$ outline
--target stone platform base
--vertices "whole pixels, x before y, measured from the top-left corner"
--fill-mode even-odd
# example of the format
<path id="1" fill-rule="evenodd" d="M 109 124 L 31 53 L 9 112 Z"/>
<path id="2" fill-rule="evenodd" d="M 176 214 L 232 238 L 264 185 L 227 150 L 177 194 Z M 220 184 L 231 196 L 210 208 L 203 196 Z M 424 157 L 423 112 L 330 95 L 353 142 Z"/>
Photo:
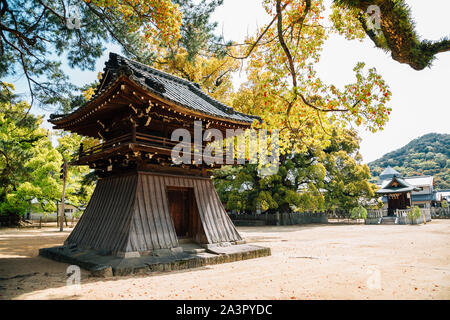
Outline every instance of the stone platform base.
<path id="1" fill-rule="evenodd" d="M 103 255 L 100 251 L 82 249 L 72 246 L 63 246 L 48 248 L 43 248 L 39 250 L 39 255 L 57 261 L 77 265 L 81 268 L 90 271 L 93 276 L 123 276 L 133 274 L 143 274 L 158 271 L 170 271 L 201 267 L 208 265 L 224 263 L 267 256 L 271 255 L 270 248 L 246 244 L 239 244 L 226 247 L 217 247 L 200 250 L 205 252 L 186 251 L 178 252 L 172 252 L 165 255 L 146 255 L 133 258 L 125 258 L 109 255 Z"/>

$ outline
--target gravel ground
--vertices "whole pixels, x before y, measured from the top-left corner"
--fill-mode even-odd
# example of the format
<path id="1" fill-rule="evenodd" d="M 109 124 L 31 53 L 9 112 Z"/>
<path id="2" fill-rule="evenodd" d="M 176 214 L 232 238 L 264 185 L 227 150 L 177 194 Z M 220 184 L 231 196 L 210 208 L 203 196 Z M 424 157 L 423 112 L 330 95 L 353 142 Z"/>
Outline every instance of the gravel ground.
<path id="1" fill-rule="evenodd" d="M 38 248 L 61 245 L 72 229 L 59 233 L 56 228 L 30 229 L 0 229 L 0 299 L 450 299 L 450 220 L 435 220 L 425 225 L 345 225 L 339 224 L 272 227 L 238 227 L 248 243 L 271 247 L 273 256 L 176 272 L 141 275 L 132 277 L 92 278 L 87 272 L 81 271 L 81 288 L 66 285 L 66 272 L 68 265 L 39 257 Z"/>

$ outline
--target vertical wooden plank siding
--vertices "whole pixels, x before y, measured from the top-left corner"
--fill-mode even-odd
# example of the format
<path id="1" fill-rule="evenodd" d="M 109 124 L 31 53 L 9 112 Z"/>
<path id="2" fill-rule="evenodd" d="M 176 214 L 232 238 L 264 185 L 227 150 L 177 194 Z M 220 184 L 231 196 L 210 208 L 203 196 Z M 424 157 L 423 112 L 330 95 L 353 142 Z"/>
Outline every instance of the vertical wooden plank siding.
<path id="1" fill-rule="evenodd" d="M 152 239 L 153 249 L 162 249 L 162 240 L 160 240 L 161 235 L 158 231 L 160 227 L 158 225 L 159 220 L 156 214 L 157 210 L 156 203 L 153 199 L 152 195 L 153 193 L 151 187 L 151 185 L 153 182 L 150 176 L 142 175 L 142 179 L 143 185 L 142 183 L 143 194 L 144 198 L 142 199 L 145 204 L 146 214 L 150 217 L 149 222 L 152 226 L 150 230 L 154 232 Z"/>
<path id="2" fill-rule="evenodd" d="M 165 241 L 170 244 L 174 242 L 174 238 L 176 243 L 178 242 L 174 226 L 169 210 L 168 202 L 168 198 L 163 176 L 158 176 L 157 178 L 158 184 L 158 188 L 159 192 L 158 192 L 157 196 L 159 196 L 160 202 L 160 213 L 164 229 L 165 230 L 171 230 L 171 232 L 165 232 L 164 230 Z"/>
<path id="3" fill-rule="evenodd" d="M 167 216 L 168 210 L 164 209 L 165 201 L 162 193 L 157 188 L 160 183 L 156 177 L 140 174 L 138 182 L 138 191 L 136 194 L 136 201 L 134 209 L 133 224 L 136 234 L 130 233 L 130 243 L 131 251 L 146 251 L 163 248 L 170 248 L 178 246 L 178 242 L 170 217 L 168 222 Z"/>
<path id="4" fill-rule="evenodd" d="M 217 228 L 222 232 L 221 237 L 225 238 L 227 239 L 232 238 L 232 234 L 230 233 L 230 229 L 224 220 L 224 215 L 220 213 L 220 208 L 217 203 L 219 199 L 218 199 L 216 194 L 214 194 L 214 186 L 211 180 L 204 182 L 204 186 L 205 190 L 208 194 L 208 198 L 211 199 L 211 206 L 212 210 L 216 213 L 215 215 Z"/>
<path id="5" fill-rule="evenodd" d="M 169 209 L 169 202 L 167 196 L 167 187 L 166 178 L 163 176 L 161 176 L 164 185 L 162 188 L 165 200 L 164 202 L 163 200 L 163 207 L 166 217 L 169 229 L 174 231 L 170 233 L 170 239 L 172 243 L 178 243 L 178 239 L 175 230 L 174 223 L 171 217 Z"/>
<path id="6" fill-rule="evenodd" d="M 212 197 L 216 203 L 217 205 L 217 212 L 221 213 L 220 216 L 222 217 L 224 226 L 226 229 L 228 233 L 228 237 L 231 239 L 242 240 L 242 238 L 238 232 L 231 219 L 226 212 L 226 211 L 214 186 L 213 182 L 210 180 L 209 182 L 211 186 L 210 190 L 213 194 Z"/>
<path id="7" fill-rule="evenodd" d="M 74 243 L 83 247 L 90 247 L 94 249 L 102 249 L 117 252 L 123 249 L 126 242 L 125 239 L 129 233 L 132 214 L 131 214 L 134 203 L 135 193 L 137 182 L 137 175 L 131 175 L 129 176 L 103 179 L 98 181 L 95 191 L 88 206 L 83 214 L 84 218 L 80 220 L 71 234 L 67 239 L 67 243 Z"/>
<path id="8" fill-rule="evenodd" d="M 166 221 L 166 216 L 170 214 L 165 209 L 164 202 L 168 201 L 166 200 L 166 194 L 164 186 L 163 181 L 160 176 L 154 176 L 153 178 L 155 182 L 154 184 L 155 190 L 155 199 L 158 205 L 158 210 L 157 214 L 159 215 L 160 223 L 161 227 L 159 231 L 162 235 L 163 243 L 164 248 L 168 248 L 170 245 L 168 234 L 168 229 Z"/>
<path id="9" fill-rule="evenodd" d="M 213 237 L 215 243 L 225 241 L 223 236 L 220 229 L 217 225 L 217 221 L 214 216 L 215 212 L 212 211 L 211 204 L 211 200 L 208 193 L 205 189 L 205 180 L 197 180 L 197 186 L 199 189 L 199 193 L 201 197 L 205 212 L 206 220 L 210 229 L 211 236 Z"/>
<path id="10" fill-rule="evenodd" d="M 149 245 L 151 245 L 151 242 L 148 242 L 146 238 L 146 231 L 148 224 L 146 223 L 145 214 L 143 215 L 141 212 L 139 202 L 139 190 L 142 182 L 140 176 L 138 176 L 138 179 L 136 193 L 134 208 L 134 214 L 130 226 L 131 228 L 127 246 L 128 246 L 127 251 L 145 251 L 145 248 Z"/>
<path id="11" fill-rule="evenodd" d="M 119 240 L 114 250 L 116 252 L 120 252 L 125 246 L 125 251 L 130 250 L 126 247 L 128 238 L 130 233 L 130 227 L 131 221 L 129 217 L 133 212 L 134 207 L 135 203 L 135 197 L 137 185 L 138 178 L 137 176 L 130 179 L 131 183 L 127 184 L 130 189 L 130 193 L 124 193 L 124 197 L 120 203 L 127 201 L 126 207 L 125 207 L 123 216 L 121 214 L 121 220 L 118 220 L 118 224 L 116 229 L 119 230 L 119 236 L 120 234 Z"/>
<path id="12" fill-rule="evenodd" d="M 203 197 L 198 187 L 198 180 L 193 180 L 194 188 L 194 192 L 197 202 L 199 213 L 208 243 L 216 243 L 219 241 L 218 240 L 211 231 L 211 227 L 209 221 L 209 217 L 208 217 L 205 209 Z"/>
<path id="13" fill-rule="evenodd" d="M 107 190 L 104 186 L 105 182 L 104 180 L 99 180 L 89 203 L 79 222 L 71 233 L 66 241 L 68 243 L 76 243 L 80 245 L 86 244 L 88 247 L 89 240 L 91 236 L 92 232 L 92 228 L 96 225 L 96 223 L 99 218 L 95 213 L 100 209 L 103 204 L 102 200 Z"/>
<path id="14" fill-rule="evenodd" d="M 66 241 L 69 244 L 76 244 L 82 247 L 107 250 L 113 253 L 138 251 L 139 252 L 165 248 L 178 247 L 178 240 L 170 213 L 167 193 L 167 189 L 171 187 L 179 187 L 191 189 L 199 219 L 197 228 L 198 234 L 193 236 L 195 240 L 209 243 L 230 242 L 242 239 L 225 211 L 211 180 L 198 177 L 165 175 L 147 172 L 140 172 L 130 175 L 107 178 L 99 180 L 91 199 L 82 217 Z"/>
<path id="15" fill-rule="evenodd" d="M 139 210 L 141 215 L 146 217 L 146 224 L 148 225 L 147 236 L 147 240 L 148 248 L 155 249 L 159 249 L 156 227 L 154 222 L 153 211 L 151 210 L 151 206 L 148 195 L 145 191 L 148 190 L 147 177 L 144 175 L 140 175 L 139 178 L 140 183 L 138 185 L 138 190 L 136 198 L 137 198 L 137 204 L 136 209 Z"/>
<path id="16" fill-rule="evenodd" d="M 108 206 L 103 214 L 99 215 L 102 219 L 98 225 L 102 227 L 97 232 L 93 233 L 92 238 L 90 241 L 95 248 L 105 248 L 111 246 L 112 251 L 118 246 L 120 241 L 123 241 L 120 236 L 121 236 L 120 228 L 122 227 L 123 220 L 129 220 L 124 223 L 129 224 L 130 218 L 128 208 L 126 201 L 130 198 L 134 198 L 134 193 L 129 193 L 133 187 L 135 182 L 132 176 L 126 177 L 119 177 L 113 181 L 114 184 L 113 197 L 105 197 L 104 200 Z M 110 239 L 114 239 L 114 243 L 111 243 Z"/>

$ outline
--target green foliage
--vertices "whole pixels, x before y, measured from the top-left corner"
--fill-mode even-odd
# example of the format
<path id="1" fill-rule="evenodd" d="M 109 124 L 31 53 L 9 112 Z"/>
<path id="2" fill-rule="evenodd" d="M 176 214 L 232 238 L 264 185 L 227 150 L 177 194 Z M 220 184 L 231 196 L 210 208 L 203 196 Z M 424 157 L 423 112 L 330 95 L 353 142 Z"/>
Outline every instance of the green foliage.
<path id="1" fill-rule="evenodd" d="M 377 47 L 391 53 L 392 58 L 401 63 L 406 63 L 416 70 L 420 70 L 431 66 L 432 62 L 435 58 L 436 54 L 450 50 L 450 39 L 446 37 L 437 41 L 421 40 L 416 31 L 415 24 L 409 7 L 404 0 L 365 0 L 361 1 L 349 0 L 335 0 L 332 7 L 333 11 L 331 18 L 335 28 L 341 33 L 345 35 L 347 39 L 361 38 L 361 33 L 365 33 L 373 42 Z M 375 30 L 369 26 L 367 11 L 369 7 L 375 5 L 380 10 L 379 31 Z"/>
<path id="2" fill-rule="evenodd" d="M 354 132 L 343 130 L 333 134 L 330 138 L 329 147 L 323 150 L 310 150 L 305 153 L 287 154 L 281 157 L 279 170 L 276 174 L 263 177 L 258 176 L 258 165 L 247 165 L 240 167 L 226 166 L 214 172 L 214 182 L 219 195 L 227 210 L 236 210 L 242 212 L 254 212 L 258 210 L 271 213 L 296 211 L 300 212 L 345 209 L 349 210 L 362 202 L 369 202 L 374 196 L 374 186 L 367 181 L 370 176 L 368 167 L 359 163 L 360 157 L 357 151 L 359 147 L 358 141 Z"/>
<path id="3" fill-rule="evenodd" d="M 66 135 L 61 137 L 57 148 L 53 147 L 48 132 L 41 127 L 42 117 L 37 117 L 27 112 L 29 105 L 25 102 L 18 101 L 13 92 L 13 86 L 2 82 L 0 96 L 0 214 L 21 215 L 28 211 L 32 205 L 37 206 L 37 210 L 46 213 L 56 211 L 56 202 L 61 200 L 62 184 L 60 173 L 63 157 L 69 160 L 71 156 L 78 148 L 82 138 L 76 135 Z M 85 167 L 70 167 L 67 178 L 66 201 L 75 206 L 85 206 L 93 191 L 94 181 L 86 179 L 89 169 Z"/>
<path id="4" fill-rule="evenodd" d="M 351 219 L 366 219 L 367 217 L 367 211 L 364 207 L 360 206 L 356 206 L 358 207 L 354 207 L 350 212 L 351 216 Z"/>
<path id="5" fill-rule="evenodd" d="M 327 210 L 336 210 L 334 209 L 348 210 L 360 204 L 368 205 L 374 197 L 376 186 L 369 182 L 370 176 L 369 166 L 361 164 L 362 158 L 358 151 L 359 149 L 359 139 L 354 131 L 344 130 L 342 131 L 334 131 L 331 140 L 330 146 L 325 150 L 323 158 L 326 170 L 326 178 L 324 187 L 327 191 L 325 194 L 325 201 Z"/>
<path id="6" fill-rule="evenodd" d="M 420 208 L 417 206 L 413 206 L 407 213 L 408 218 L 414 221 L 419 218 L 420 218 L 421 214 Z"/>
<path id="7" fill-rule="evenodd" d="M 94 179 L 90 178 L 90 169 L 86 166 L 69 166 L 66 182 L 66 202 L 77 207 L 85 207 L 88 203 L 94 189 L 96 180 L 94 175 Z M 72 158 L 79 149 L 81 142 L 85 146 L 95 143 L 92 138 L 85 138 L 75 134 L 65 134 L 63 132 L 61 136 L 58 140 L 58 147 L 55 149 L 69 162 L 74 159 Z"/>
<path id="8" fill-rule="evenodd" d="M 171 0 L 178 5 L 179 10 L 183 15 L 180 31 L 181 37 L 176 43 L 168 45 L 157 39 L 134 44 L 140 47 L 135 59 L 145 64 L 152 65 L 157 68 L 196 83 L 212 97 L 226 103 L 233 92 L 232 73 L 238 70 L 239 66 L 238 61 L 226 55 L 226 48 L 223 44 L 222 36 L 217 36 L 216 32 L 217 22 L 211 21 L 211 17 L 217 7 L 223 4 L 223 0 L 204 0 L 200 1 L 188 0 Z M 159 52 L 156 60 L 152 55 L 148 56 L 148 52 Z"/>
<path id="9" fill-rule="evenodd" d="M 74 4 L 66 1 L 48 0 L 1 0 L 0 47 L 0 77 L 20 75 L 25 77 L 28 83 L 32 103 L 36 101 L 47 108 L 56 104 L 62 109 L 67 110 L 74 96 L 73 91 L 77 88 L 70 81 L 61 67 L 64 59 L 71 68 L 78 68 L 82 70 L 93 69 L 96 61 L 104 52 L 106 42 L 120 44 L 128 56 L 137 52 L 136 42 L 157 38 L 166 43 L 176 42 L 180 35 L 179 28 L 181 21 L 181 16 L 170 0 L 141 0 L 132 2 L 119 0 L 92 0 L 78 1 Z"/>
<path id="10" fill-rule="evenodd" d="M 194 61 L 197 56 L 203 52 L 217 53 L 218 55 L 223 57 L 225 54 L 224 47 L 219 45 L 223 42 L 222 36 L 217 36 L 214 32 L 217 26 L 217 22 L 210 22 L 210 17 L 217 8 L 223 4 L 223 0 L 203 0 L 199 2 L 191 0 L 172 0 L 173 3 L 179 5 L 179 10 L 183 13 L 183 17 L 181 27 L 181 37 L 178 44 L 185 49 L 187 53 L 187 60 L 191 62 Z"/>
<path id="11" fill-rule="evenodd" d="M 369 163 L 371 173 L 374 178 L 378 177 L 387 166 L 390 166 L 405 176 L 424 175 L 433 175 L 436 189 L 450 189 L 450 134 L 444 134 L 430 133 L 413 140 L 405 146 L 397 150 L 388 153 L 379 159 Z"/>
<path id="12" fill-rule="evenodd" d="M 19 102 L 13 92 L 14 86 L 1 82 L 0 114 L 0 192 L 0 214 L 23 214 L 29 207 L 32 200 L 37 201 L 44 213 L 56 210 L 55 202 L 60 196 L 59 173 L 62 156 L 52 147 L 48 133 L 41 127 L 42 117 L 36 117 L 27 112 L 29 105 L 25 102 Z"/>

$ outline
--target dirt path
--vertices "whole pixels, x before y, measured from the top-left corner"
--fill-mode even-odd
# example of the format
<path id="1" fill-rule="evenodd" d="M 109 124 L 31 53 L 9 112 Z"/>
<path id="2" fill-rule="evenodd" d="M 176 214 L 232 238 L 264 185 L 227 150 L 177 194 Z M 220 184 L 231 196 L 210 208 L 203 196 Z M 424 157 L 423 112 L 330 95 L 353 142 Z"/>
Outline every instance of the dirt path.
<path id="1" fill-rule="evenodd" d="M 0 299 L 450 299 L 450 220 L 435 220 L 427 225 L 413 226 L 386 225 L 380 226 L 350 225 L 318 225 L 279 227 L 242 227 L 238 229 L 248 242 L 271 247 L 273 256 L 170 273 L 161 273 L 144 276 L 99 279 L 90 277 L 82 271 L 81 289 L 75 296 L 73 288 L 66 286 L 66 265 L 36 256 L 39 248 L 62 244 L 69 231 L 60 234 L 56 229 L 28 230 L 0 229 L 0 278 L 10 280 L 0 280 Z"/>

